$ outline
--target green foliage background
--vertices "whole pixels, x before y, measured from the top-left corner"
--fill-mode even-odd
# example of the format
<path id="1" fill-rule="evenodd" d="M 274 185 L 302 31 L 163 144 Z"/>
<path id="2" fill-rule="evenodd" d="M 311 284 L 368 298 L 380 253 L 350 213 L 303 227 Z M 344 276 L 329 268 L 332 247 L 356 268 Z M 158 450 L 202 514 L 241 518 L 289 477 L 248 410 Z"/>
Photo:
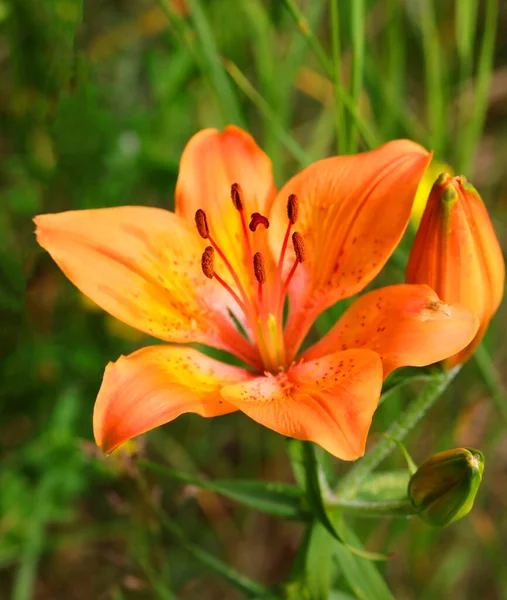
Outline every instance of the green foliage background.
<path id="1" fill-rule="evenodd" d="M 0 583 L 0 597 L 17 600 L 166 598 L 235 600 L 245 595 L 188 551 L 189 539 L 262 585 L 285 583 L 304 535 L 301 523 L 268 517 L 213 492 L 148 472 L 143 477 L 128 451 L 104 459 L 92 443 L 91 414 L 105 363 L 150 342 L 89 305 L 34 242 L 32 218 L 37 213 L 128 204 L 154 205 L 171 209 L 180 153 L 188 139 L 200 128 L 235 123 L 248 129 L 271 156 L 278 185 L 308 162 L 337 152 L 363 149 L 394 137 L 407 136 L 435 150 L 437 157 L 469 176 L 486 200 L 503 247 L 507 241 L 507 4 L 490 0 L 308 0 L 209 0 L 165 1 L 77 0 L 0 0 Z M 417 462 L 438 450 L 461 445 L 481 448 L 487 460 L 484 480 L 472 515 L 442 531 L 416 520 L 355 520 L 353 529 L 370 550 L 396 555 L 378 567 L 398 600 L 507 599 L 506 537 L 507 399 L 505 392 L 506 309 L 502 306 L 479 352 L 406 442 Z M 210 420 L 188 415 L 142 438 L 126 449 L 189 475 L 218 479 L 254 478 L 288 482 L 293 480 L 283 438 L 236 414 Z M 306 575 L 319 581 L 328 576 L 335 584 L 334 600 L 381 598 L 376 578 L 367 584 L 343 556 L 324 564 L 329 534 L 314 528 L 308 540 Z M 414 396 L 416 385 L 392 393 L 378 411 L 370 438 L 373 443 Z M 412 230 L 378 281 L 402 281 Z M 330 477 L 336 481 L 350 466 L 329 460 Z M 317 329 L 324 332 L 342 309 L 338 306 L 318 322 Z M 395 453 L 381 468 L 403 468 L 403 458 Z M 339 65 L 342 83 L 330 83 Z M 339 14 L 340 27 L 330 31 L 330 22 Z M 161 509 L 169 523 L 162 526 Z"/>

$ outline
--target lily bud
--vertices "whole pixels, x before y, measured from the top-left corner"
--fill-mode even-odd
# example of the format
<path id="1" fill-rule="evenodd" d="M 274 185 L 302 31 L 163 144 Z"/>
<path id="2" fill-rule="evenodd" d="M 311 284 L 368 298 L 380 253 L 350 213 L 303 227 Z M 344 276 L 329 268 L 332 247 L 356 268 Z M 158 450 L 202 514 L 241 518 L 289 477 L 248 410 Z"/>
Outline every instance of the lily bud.
<path id="1" fill-rule="evenodd" d="M 503 295 L 505 267 L 501 250 L 487 211 L 477 191 L 463 176 L 452 177 L 448 174 L 441 174 L 434 184 L 413 245 L 406 272 L 406 283 L 428 284 L 446 304 L 462 306 L 475 313 L 479 320 L 479 328 L 475 337 L 469 345 L 457 354 L 445 360 L 448 369 L 467 360 L 480 342 L 492 317 L 499 305 Z"/>
<path id="2" fill-rule="evenodd" d="M 469 448 L 459 448 L 438 453 L 423 462 L 411 478 L 408 487 L 408 495 L 413 505 L 418 511 L 418 516 L 432 525 L 443 527 L 465 516 L 472 508 L 476 494 L 480 485 L 484 468 L 484 456 L 480 451 Z"/>

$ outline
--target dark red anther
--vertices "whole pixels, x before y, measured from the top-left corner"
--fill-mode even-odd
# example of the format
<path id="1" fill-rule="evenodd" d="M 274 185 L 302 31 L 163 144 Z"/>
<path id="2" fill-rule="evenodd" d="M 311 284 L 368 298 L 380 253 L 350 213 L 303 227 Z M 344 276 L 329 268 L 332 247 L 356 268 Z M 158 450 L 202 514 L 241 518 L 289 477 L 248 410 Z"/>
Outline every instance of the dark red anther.
<path id="1" fill-rule="evenodd" d="M 294 232 L 292 235 L 292 241 L 296 257 L 299 263 L 303 263 L 306 259 L 306 250 L 302 236 L 299 232 Z"/>
<path id="2" fill-rule="evenodd" d="M 203 239 L 208 239 L 209 235 L 209 230 L 207 222 L 206 214 L 202 209 L 198 209 L 195 214 L 195 221 L 198 232 Z"/>
<path id="3" fill-rule="evenodd" d="M 266 280 L 266 276 L 265 263 L 264 258 L 261 252 L 256 252 L 253 258 L 254 266 L 254 273 L 257 280 L 260 284 L 264 284 Z"/>
<path id="4" fill-rule="evenodd" d="M 299 204 L 297 196 L 294 194 L 290 194 L 288 198 L 287 207 L 287 214 L 290 222 L 293 226 L 296 223 L 298 218 Z"/>
<path id="5" fill-rule="evenodd" d="M 234 183 L 231 187 L 231 196 L 233 203 L 235 207 L 238 211 L 243 211 L 243 196 L 241 187 L 239 183 Z"/>
<path id="6" fill-rule="evenodd" d="M 201 264 L 202 270 L 206 277 L 213 280 L 214 274 L 214 251 L 213 247 L 209 246 L 204 250 L 201 260 Z"/>

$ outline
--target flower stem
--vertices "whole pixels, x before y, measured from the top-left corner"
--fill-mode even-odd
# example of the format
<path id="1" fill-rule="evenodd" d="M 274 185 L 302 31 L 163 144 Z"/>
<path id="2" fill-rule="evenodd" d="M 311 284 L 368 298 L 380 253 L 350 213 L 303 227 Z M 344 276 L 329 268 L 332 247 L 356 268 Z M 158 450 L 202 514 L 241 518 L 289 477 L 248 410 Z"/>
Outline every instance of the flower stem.
<path id="1" fill-rule="evenodd" d="M 385 501 L 370 501 L 353 499 L 351 500 L 336 497 L 326 500 L 326 507 L 338 509 L 345 514 L 360 517 L 372 518 L 387 517 L 408 517 L 416 515 L 418 511 L 411 503 L 408 498 Z"/>
<path id="2" fill-rule="evenodd" d="M 384 458 L 389 455 L 396 446 L 392 438 L 401 441 L 413 429 L 446 389 L 462 367 L 458 366 L 451 370 L 439 372 L 425 387 L 396 422 L 385 432 L 390 437 L 383 437 L 376 445 L 371 448 L 364 458 L 359 461 L 342 479 L 337 489 L 337 495 L 344 500 L 350 499 L 356 494 L 359 487 Z"/>

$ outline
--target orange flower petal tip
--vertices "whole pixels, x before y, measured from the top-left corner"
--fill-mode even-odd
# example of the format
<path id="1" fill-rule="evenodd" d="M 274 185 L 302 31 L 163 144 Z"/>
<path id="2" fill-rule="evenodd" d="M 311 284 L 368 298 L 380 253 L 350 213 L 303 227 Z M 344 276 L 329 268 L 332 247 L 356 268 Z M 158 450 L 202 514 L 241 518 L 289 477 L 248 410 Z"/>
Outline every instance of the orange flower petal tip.
<path id="1" fill-rule="evenodd" d="M 475 313 L 479 320 L 479 330 L 469 345 L 446 361 L 446 366 L 450 368 L 467 360 L 480 342 L 492 317 L 500 304 L 504 291 L 505 265 L 500 246 L 484 203 L 475 189 L 463 176 L 454 177 L 444 172 L 434 183 L 411 253 L 406 272 L 407 283 L 426 283 L 435 291 L 444 303 L 458 305 Z"/>
<path id="2" fill-rule="evenodd" d="M 109 453 L 128 440 L 159 426 L 171 421 L 182 414 L 192 412 L 204 417 L 220 416 L 237 410 L 222 398 L 219 391 L 223 384 L 240 382 L 250 376 L 249 371 L 218 362 L 191 348 L 159 345 L 144 348 L 127 356 L 122 356 L 115 362 L 107 365 L 94 408 L 93 427 L 95 440 L 102 452 Z"/>

